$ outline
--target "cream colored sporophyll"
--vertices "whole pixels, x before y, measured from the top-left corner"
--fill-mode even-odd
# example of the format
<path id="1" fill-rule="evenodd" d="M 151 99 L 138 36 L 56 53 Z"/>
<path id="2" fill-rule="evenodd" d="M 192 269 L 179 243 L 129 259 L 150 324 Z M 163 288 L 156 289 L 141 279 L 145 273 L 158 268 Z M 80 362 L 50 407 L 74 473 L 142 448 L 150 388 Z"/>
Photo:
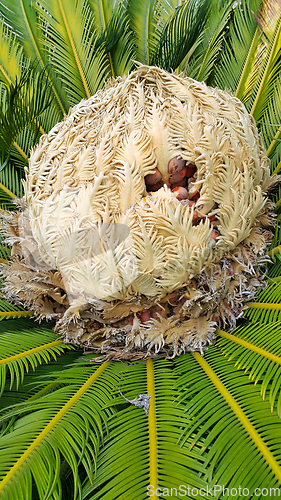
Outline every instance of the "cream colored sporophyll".
<path id="1" fill-rule="evenodd" d="M 213 341 L 216 326 L 228 325 L 233 329 L 245 302 L 254 298 L 256 288 L 264 285 L 257 266 L 262 261 L 265 248 L 271 239 L 271 232 L 263 227 L 274 225 L 274 204 L 267 199 L 267 192 L 279 178 L 270 176 L 269 161 L 254 121 L 240 101 L 228 93 L 184 77 L 174 75 L 155 67 L 141 66 L 128 76 L 110 81 L 104 89 L 75 106 L 65 119 L 40 139 L 39 145 L 31 153 L 26 177 L 24 198 L 18 201 L 19 211 L 1 216 L 7 243 L 12 246 L 12 261 L 2 266 L 2 273 L 5 278 L 4 293 L 7 299 L 25 305 L 33 310 L 36 318 L 56 319 L 56 330 L 65 340 L 100 352 L 107 357 L 134 359 L 158 355 L 174 356 L 186 351 L 203 351 Z"/>

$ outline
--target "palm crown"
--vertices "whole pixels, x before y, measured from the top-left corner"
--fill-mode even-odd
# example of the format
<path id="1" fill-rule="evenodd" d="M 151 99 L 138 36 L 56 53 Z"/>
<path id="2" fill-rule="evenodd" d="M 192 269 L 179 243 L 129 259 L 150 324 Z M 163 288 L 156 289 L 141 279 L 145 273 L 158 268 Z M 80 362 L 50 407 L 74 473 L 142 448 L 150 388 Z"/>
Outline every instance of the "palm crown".
<path id="1" fill-rule="evenodd" d="M 202 357 L 197 353 L 184 355 L 172 361 L 156 359 L 131 364 L 108 362 L 98 365 L 92 362 L 93 356 L 64 343 L 52 332 L 52 324 L 37 324 L 28 318 L 32 313 L 1 299 L 1 400 L 1 429 L 0 488 L 3 498 L 46 499 L 146 499 L 149 484 L 151 497 L 156 499 L 165 488 L 191 487 L 188 498 L 198 498 L 197 489 L 223 485 L 230 489 L 244 488 L 244 498 L 250 496 L 256 488 L 279 488 L 281 481 L 280 452 L 280 329 L 280 228 L 278 215 L 273 241 L 268 251 L 271 261 L 263 271 L 269 283 L 254 303 L 249 304 L 240 325 L 232 332 L 217 330 L 217 343 Z M 134 68 L 136 60 L 144 64 L 152 64 L 231 91 L 242 100 L 255 119 L 271 160 L 271 173 L 278 173 L 280 167 L 281 109 L 280 105 L 281 17 L 275 9 L 256 0 L 214 2 L 189 0 L 181 4 L 159 1 L 98 2 L 94 1 L 45 0 L 31 6 L 28 0 L 1 2 L 0 90 L 1 94 L 0 127 L 2 164 L 0 175 L 1 211 L 14 210 L 13 199 L 22 196 L 21 180 L 30 150 L 37 142 L 40 136 L 63 118 L 69 107 L 94 94 L 111 77 L 124 74 Z M 149 416 L 122 397 L 132 400 L 141 394 L 150 394 Z M 2 243 L 0 250 L 2 262 L 10 258 L 9 249 Z M 274 189 L 271 199 L 280 207 L 280 189 Z M 223 492 L 217 486 L 217 498 L 223 498 Z"/>

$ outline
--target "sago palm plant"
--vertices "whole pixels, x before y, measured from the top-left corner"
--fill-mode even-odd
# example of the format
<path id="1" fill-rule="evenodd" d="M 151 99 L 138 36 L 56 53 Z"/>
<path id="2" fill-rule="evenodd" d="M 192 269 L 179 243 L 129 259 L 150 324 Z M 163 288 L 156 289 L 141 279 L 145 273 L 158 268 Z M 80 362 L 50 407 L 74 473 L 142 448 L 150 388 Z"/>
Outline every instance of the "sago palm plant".
<path id="1" fill-rule="evenodd" d="M 162 354 L 134 361 L 95 361 L 96 354 L 64 342 L 53 330 L 54 322 L 34 322 L 32 311 L 6 300 L 4 296 L 0 299 L 1 373 L 0 496 L 4 499 L 69 499 L 142 500 L 147 497 L 224 498 L 229 493 L 232 498 L 269 497 L 281 492 L 280 420 L 281 410 L 280 281 L 281 277 L 279 208 L 281 204 L 281 193 L 278 184 L 269 197 L 276 204 L 277 216 L 273 239 L 259 268 L 259 273 L 268 284 L 247 307 L 237 327 L 231 331 L 216 329 L 216 344 L 209 347 L 203 358 L 199 352 L 187 353 L 169 360 Z M 45 0 L 32 4 L 28 0 L 0 2 L 1 22 L 0 75 L 1 107 L 0 113 L 1 157 L 0 186 L 2 220 L 11 222 L 17 209 L 13 202 L 24 196 L 21 182 L 31 149 L 72 107 L 112 82 L 110 78 L 126 75 L 140 64 L 158 67 L 234 93 L 254 117 L 271 161 L 271 173 L 275 176 L 280 171 L 281 108 L 280 104 L 281 20 L 279 9 L 256 0 L 234 1 L 190 0 L 182 3 L 159 1 L 97 2 L 93 0 Z M 9 240 L 13 250 L 2 240 L 0 251 L 4 270 L 15 255 L 18 238 L 15 230 L 14 241 L 11 231 Z M 35 279 L 28 281 L 31 295 L 46 287 L 46 283 Z M 25 290 L 25 274 L 18 274 L 13 297 Z M 29 256 L 36 250 L 30 246 Z"/>

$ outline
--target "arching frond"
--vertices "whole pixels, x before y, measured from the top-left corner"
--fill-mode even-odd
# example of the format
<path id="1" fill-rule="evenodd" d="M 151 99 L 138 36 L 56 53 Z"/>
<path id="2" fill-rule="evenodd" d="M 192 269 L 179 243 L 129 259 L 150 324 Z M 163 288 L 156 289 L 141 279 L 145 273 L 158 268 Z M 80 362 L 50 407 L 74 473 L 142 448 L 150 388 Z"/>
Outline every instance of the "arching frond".
<path id="1" fill-rule="evenodd" d="M 264 400 L 268 399 L 271 406 L 271 413 L 276 408 L 279 418 L 281 414 L 281 367 L 281 354 L 280 343 L 281 331 L 280 322 L 267 325 L 263 323 L 249 324 L 245 327 L 239 328 L 231 334 L 218 330 L 219 339 L 217 343 L 218 347 L 227 358 L 230 363 L 233 363 L 236 368 L 244 371 L 248 376 L 250 380 L 257 384 L 261 395 Z"/>
<path id="2" fill-rule="evenodd" d="M 2 22 L 0 22 L 0 39 L 1 43 L 0 62 L 0 81 L 7 86 L 15 82 L 16 78 L 19 78 L 20 72 L 21 63 L 23 56 L 23 51 L 18 39 L 14 33 Z"/>
<path id="3" fill-rule="evenodd" d="M 267 154 L 271 160 L 271 171 L 274 173 L 280 173 L 281 165 L 280 161 L 281 155 L 281 97 L 280 93 L 281 83 L 281 77 L 279 74 L 275 83 L 273 92 L 269 101 L 260 126 L 260 130 L 267 150 Z"/>
<path id="4" fill-rule="evenodd" d="M 1 321 L 5 319 L 9 319 L 23 317 L 30 317 L 34 314 L 30 311 L 26 311 L 22 306 L 18 305 L 16 306 L 11 304 L 11 303 L 4 300 L 0 299 L 0 321 Z"/>
<path id="5" fill-rule="evenodd" d="M 83 98 L 88 98 L 92 95 L 103 85 L 108 74 L 108 65 L 104 51 L 100 48 L 96 49 L 97 34 L 94 26 L 92 13 L 86 0 L 72 1 L 71 3 L 67 0 L 51 1 L 43 0 L 37 8 L 40 16 L 48 28 L 44 30 L 45 38 L 45 42 L 48 52 L 48 59 L 53 69 L 58 75 L 63 83 L 72 106 Z"/>
<path id="6" fill-rule="evenodd" d="M 281 257 L 280 253 L 278 253 L 271 259 L 274 259 L 274 265 L 272 265 L 268 271 L 268 275 L 270 282 L 275 281 L 279 281 L 280 278 L 281 280 Z"/>
<path id="7" fill-rule="evenodd" d="M 119 396 L 113 403 L 118 404 L 123 404 L 117 414 L 112 416 L 108 422 L 108 435 L 103 449 L 97 460 L 97 469 L 95 481 L 92 488 L 88 482 L 83 490 L 83 500 L 114 500 L 118 498 L 125 498 L 137 500 L 142 500 L 148 492 L 153 493 L 157 487 L 164 489 L 173 487 L 179 489 L 179 485 L 186 484 L 200 488 L 206 488 L 206 481 L 200 477 L 206 473 L 202 464 L 203 458 L 200 454 L 199 444 L 191 447 L 191 440 L 187 441 L 183 446 L 179 446 L 178 441 L 181 435 L 181 428 L 189 425 L 185 409 L 177 400 L 177 392 L 171 363 L 161 360 L 149 360 L 145 363 L 141 363 L 130 366 L 121 373 L 120 389 L 127 399 L 133 399 L 140 394 L 147 394 L 151 396 L 148 417 L 142 409 L 126 404 L 125 400 Z"/>
<path id="8" fill-rule="evenodd" d="M 75 497 L 81 489 L 78 464 L 92 483 L 94 477 L 96 456 L 103 439 L 102 435 L 106 425 L 106 421 L 112 410 L 103 410 L 110 397 L 110 393 L 105 390 L 105 386 L 109 391 L 115 381 L 118 369 L 109 363 L 105 363 L 98 367 L 81 362 L 76 366 L 64 371 L 58 379 L 61 387 L 39 399 L 29 402 L 12 431 L 0 438 L 0 446 L 5 452 L 0 460 L 1 479 L 0 490 L 3 499 L 17 497 L 19 490 L 26 500 L 32 500 L 35 490 L 31 483 L 34 481 L 40 499 L 47 498 L 57 499 L 61 497 L 61 482 L 59 473 L 62 460 L 66 461 L 73 476 Z M 28 416 L 23 415 L 28 408 Z"/>
<path id="9" fill-rule="evenodd" d="M 204 34 L 204 39 L 194 54 L 194 61 L 191 61 L 191 69 L 187 75 L 200 81 L 207 81 L 213 71 L 214 65 L 220 53 L 222 45 L 224 32 L 229 21 L 233 2 L 226 1 L 219 3 L 215 2 L 210 9 L 210 16 Z"/>
<path id="10" fill-rule="evenodd" d="M 42 397 L 51 392 L 56 388 L 60 386 L 60 383 L 56 381 L 55 377 L 58 377 L 59 372 L 67 368 L 79 358 L 82 354 L 80 350 L 72 350 L 66 349 L 64 354 L 50 359 L 47 363 L 39 364 L 37 365 L 36 370 L 30 370 L 24 374 L 23 380 L 17 385 L 15 383 L 10 389 L 10 381 L 9 376 L 6 381 L 5 387 L 0 399 L 0 412 L 2 419 L 1 429 L 2 431 L 6 421 L 15 420 L 15 405 L 19 411 L 22 411 L 22 403 L 26 404 L 28 402 Z M 18 323 L 23 320 L 17 320 Z"/>
<path id="11" fill-rule="evenodd" d="M 244 82 L 247 75 L 248 69 L 253 63 L 259 38 L 258 27 L 254 14 L 257 10 L 261 2 L 258 0 L 251 2 L 244 0 L 233 9 L 233 22 L 230 23 L 228 35 L 226 37 L 224 49 L 221 54 L 221 57 L 215 73 L 215 79 L 214 83 L 221 89 L 227 88 L 233 92 L 236 91 L 236 96 L 243 99 L 243 94 Z"/>
<path id="12" fill-rule="evenodd" d="M 156 48 L 158 46 L 157 42 L 158 40 L 157 34 L 159 22 L 161 25 L 161 11 L 165 9 L 166 1 L 160 2 L 157 0 L 145 0 L 140 3 L 138 0 L 129 0 L 128 5 L 128 15 L 131 29 L 135 36 L 136 54 L 136 59 L 143 64 L 150 64 Z"/>
<path id="13" fill-rule="evenodd" d="M 280 442 L 281 434 L 275 431 L 281 426 L 280 419 L 275 415 L 271 415 L 268 411 L 268 405 L 261 400 L 258 388 L 248 382 L 248 377 L 239 371 L 233 371 L 233 367 L 220 353 L 216 348 L 211 348 L 204 359 L 197 352 L 192 356 L 185 356 L 175 361 L 176 371 L 180 376 L 178 386 L 182 388 L 182 400 L 188 407 L 188 415 L 191 420 L 191 425 L 183 431 L 182 438 L 183 442 L 192 436 L 195 443 L 200 439 L 202 443 L 202 453 L 206 448 L 204 465 L 208 468 L 207 479 L 210 485 L 223 485 L 228 488 L 247 487 L 251 495 L 256 487 L 278 487 L 281 481 Z"/>
<path id="14" fill-rule="evenodd" d="M 19 171 L 9 162 L 9 168 L 5 168 L 0 171 L 0 201 L 2 209 L 6 210 L 14 209 L 14 205 L 10 202 L 16 197 L 21 198 L 23 195 L 23 187 L 21 181 L 21 177 Z"/>
<path id="15" fill-rule="evenodd" d="M 126 6 L 123 2 L 118 2 L 99 0 L 88 0 L 94 15 L 95 27 L 99 36 L 95 47 L 99 47 L 102 43 L 107 54 L 110 71 L 110 76 L 114 77 L 119 75 L 121 76 L 130 70 L 133 65 L 132 60 L 136 58 L 134 40 L 133 34 L 129 26 L 129 21 L 127 13 Z"/>
<path id="16" fill-rule="evenodd" d="M 194 51 L 199 45 L 202 40 L 203 31 L 202 28 L 205 24 L 208 11 L 208 6 L 209 2 L 205 1 L 199 3 L 195 0 L 190 0 L 185 2 L 172 14 L 171 18 L 167 20 L 166 24 L 161 33 L 157 46 L 157 51 L 155 50 L 151 60 L 151 64 L 158 66 L 169 71 L 174 70 L 184 63 L 188 66 L 188 61 Z M 201 27 L 201 32 L 199 36 L 197 35 Z"/>
<path id="17" fill-rule="evenodd" d="M 24 50 L 24 52 L 27 58 L 38 62 L 41 68 L 45 68 L 44 72 L 47 80 L 52 89 L 59 109 L 61 114 L 60 118 L 68 111 L 69 105 L 67 101 L 65 93 L 62 90 L 60 83 L 51 72 L 51 68 L 47 64 L 47 59 L 43 44 L 42 29 L 44 29 L 37 14 L 37 12 L 34 4 L 28 0 L 5 0 L 1 2 L 0 9 L 0 15 L 4 18 L 6 22 L 18 36 L 18 39 Z"/>
<path id="18" fill-rule="evenodd" d="M 44 362 L 48 363 L 52 359 L 56 359 L 57 355 L 61 354 L 66 350 L 71 348 L 71 346 L 66 346 L 52 331 L 45 328 L 27 327 L 25 322 L 23 327 L 15 321 L 2 322 L 0 326 L 0 336 L 1 340 L 0 351 L 0 359 L 1 371 L 0 378 L 1 392 L 4 390 L 7 373 L 9 374 L 10 382 L 10 389 L 15 382 L 17 387 L 23 379 L 25 373 L 31 368 L 34 370 L 40 364 Z M 23 317 L 29 314 L 26 312 L 21 315 Z M 16 312 L 10 315 L 16 317 Z"/>
<path id="19" fill-rule="evenodd" d="M 252 321 L 258 321 L 268 323 L 279 321 L 281 321 L 281 307 L 280 303 L 281 287 L 281 283 L 277 282 L 278 283 L 272 283 L 266 287 L 263 291 L 258 294 L 256 301 L 246 305 L 250 308 L 245 311 L 245 316 Z"/>
<path id="20" fill-rule="evenodd" d="M 22 71 L 20 78 L 16 83 L 8 85 L 5 98 L 2 103 L 2 109 L 0 109 L 0 152 L 2 159 L 2 170 L 7 162 L 8 155 L 11 155 L 11 149 L 18 140 L 23 131 L 28 127 L 29 133 L 26 137 L 25 143 L 21 145 L 26 156 L 23 159 L 25 165 L 27 155 L 30 149 L 38 140 L 43 130 L 40 124 L 40 119 L 43 112 L 50 107 L 51 101 L 51 90 L 46 83 L 44 71 L 37 72 L 34 67 L 30 66 Z"/>
<path id="21" fill-rule="evenodd" d="M 265 112 L 274 92 L 275 86 L 278 81 L 281 67 L 281 14 L 276 22 L 274 31 L 270 39 L 266 44 L 266 52 L 262 64 L 258 63 L 258 72 L 255 85 L 251 93 L 251 98 L 247 106 L 249 110 L 258 123 Z"/>

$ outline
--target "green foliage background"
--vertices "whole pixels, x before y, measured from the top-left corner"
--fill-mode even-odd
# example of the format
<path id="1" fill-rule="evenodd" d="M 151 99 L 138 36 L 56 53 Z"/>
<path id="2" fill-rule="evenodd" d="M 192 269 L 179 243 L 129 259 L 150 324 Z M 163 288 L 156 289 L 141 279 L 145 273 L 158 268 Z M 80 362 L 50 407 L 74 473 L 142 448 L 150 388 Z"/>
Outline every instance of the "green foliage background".
<path id="1" fill-rule="evenodd" d="M 271 195 L 277 206 L 277 226 L 269 252 L 272 262 L 264 270 L 269 284 L 247 310 L 240 325 L 233 332 L 217 331 L 218 342 L 204 356 L 189 353 L 172 361 L 157 359 L 132 364 L 109 362 L 99 365 L 93 361 L 93 356 L 63 343 L 52 331 L 52 324 L 37 324 L 30 317 L 31 313 L 0 298 L 0 425 L 0 497 L 4 500 L 79 500 L 145 500 L 149 484 L 162 488 L 177 488 L 181 485 L 209 489 L 216 484 L 231 488 L 249 488 L 249 498 L 257 497 L 254 488 L 281 488 L 281 312 L 280 293 L 281 289 L 280 224 L 281 191 L 279 186 Z M 278 4 L 249 0 L 187 0 L 183 2 L 159 0 L 41 0 L 3 0 L 0 4 L 0 160 L 0 210 L 15 210 L 13 199 L 23 195 L 21 182 L 30 149 L 81 99 L 91 97 L 109 78 L 127 73 L 135 67 L 135 61 L 159 66 L 233 92 L 254 116 L 271 160 L 272 173 L 280 172 L 281 124 L 281 18 Z M 151 394 L 149 415 L 123 400 L 118 389 L 129 399 L 147 393 Z M 10 258 L 10 249 L 0 243 L 0 262 Z M 202 498 L 192 493 L 184 498 Z M 234 491 L 232 498 L 240 498 Z"/>

